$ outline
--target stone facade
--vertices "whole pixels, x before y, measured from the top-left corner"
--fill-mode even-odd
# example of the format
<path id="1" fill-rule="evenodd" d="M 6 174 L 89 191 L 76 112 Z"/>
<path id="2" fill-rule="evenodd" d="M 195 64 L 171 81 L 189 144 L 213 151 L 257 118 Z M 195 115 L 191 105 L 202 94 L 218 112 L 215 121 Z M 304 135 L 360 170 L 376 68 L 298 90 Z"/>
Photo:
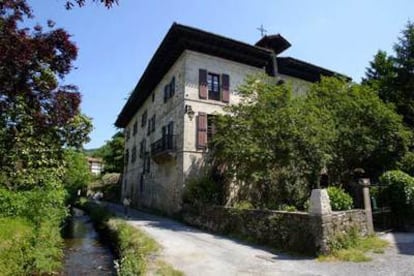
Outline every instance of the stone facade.
<path id="1" fill-rule="evenodd" d="M 122 197 L 129 196 L 134 206 L 154 208 L 169 213 L 176 213 L 181 209 L 182 195 L 186 180 L 190 177 L 199 175 L 207 149 L 208 130 L 213 115 L 223 113 L 223 108 L 229 104 L 236 104 L 241 100 L 236 91 L 248 75 L 265 73 L 292 86 L 295 95 L 302 95 L 306 93 L 310 83 L 319 80 L 321 75 L 335 75 L 333 72 L 290 57 L 280 59 L 280 67 L 278 64 L 278 54 L 290 46 L 289 42 L 279 35 L 264 37 L 255 45 L 251 45 L 186 26 L 174 23 L 156 52 L 118 117 L 115 125 L 125 129 L 125 168 L 123 174 Z M 217 83 L 218 90 L 213 89 L 212 83 Z M 217 93 L 210 97 L 210 92 Z M 201 139 L 204 146 L 200 146 Z"/>
<path id="2" fill-rule="evenodd" d="M 310 214 L 305 212 L 293 212 L 262 210 L 242 210 L 217 206 L 212 207 L 204 206 L 201 207 L 185 206 L 182 213 L 184 221 L 190 224 L 216 233 L 227 234 L 275 248 L 294 252 L 315 255 L 319 253 L 327 253 L 330 251 L 329 244 L 338 235 L 348 233 L 351 229 L 355 229 L 358 233 L 364 236 L 368 234 L 366 216 L 364 210 L 355 210 L 339 212 L 334 212 L 328 215 L 319 216 Z"/>

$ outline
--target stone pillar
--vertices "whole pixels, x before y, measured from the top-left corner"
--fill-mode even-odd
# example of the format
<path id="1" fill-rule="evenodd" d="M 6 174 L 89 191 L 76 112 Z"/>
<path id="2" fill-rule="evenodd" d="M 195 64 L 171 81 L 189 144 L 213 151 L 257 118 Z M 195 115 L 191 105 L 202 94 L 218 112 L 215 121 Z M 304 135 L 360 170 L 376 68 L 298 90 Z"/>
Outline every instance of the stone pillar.
<path id="1" fill-rule="evenodd" d="M 313 189 L 311 195 L 310 200 L 309 213 L 311 217 L 311 224 L 313 235 L 315 247 L 316 250 L 324 254 L 329 252 L 327 226 L 330 222 L 332 218 L 331 217 L 332 212 L 329 197 L 326 189 Z"/>
<path id="2" fill-rule="evenodd" d="M 362 189 L 363 195 L 364 207 L 367 219 L 367 226 L 368 234 L 372 234 L 375 232 L 374 231 L 372 212 L 370 197 L 369 190 L 370 183 L 370 179 L 368 178 L 362 178 L 360 179 L 359 180 L 359 184 L 364 188 Z"/>
<path id="3" fill-rule="evenodd" d="M 331 213 L 332 212 L 329 197 L 326 189 L 313 189 L 311 194 L 310 201 L 309 213 L 312 215 L 327 215 Z"/>

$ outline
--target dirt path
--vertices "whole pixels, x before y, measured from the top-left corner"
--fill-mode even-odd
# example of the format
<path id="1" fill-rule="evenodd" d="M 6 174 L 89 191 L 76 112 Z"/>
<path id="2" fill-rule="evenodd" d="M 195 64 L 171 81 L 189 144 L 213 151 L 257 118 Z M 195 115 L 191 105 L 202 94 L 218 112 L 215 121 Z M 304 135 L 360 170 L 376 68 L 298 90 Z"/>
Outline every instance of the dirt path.
<path id="1" fill-rule="evenodd" d="M 129 223 L 142 229 L 155 239 L 163 248 L 160 257 L 177 269 L 182 271 L 187 275 L 345 275 L 350 276 L 365 275 L 414 275 L 414 234 L 396 238 L 390 235 L 385 236 L 389 240 L 394 242 L 383 254 L 372 254 L 373 261 L 364 263 L 335 262 L 331 263 L 327 262 L 322 263 L 312 258 L 296 257 L 285 254 L 275 254 L 264 248 L 256 247 L 221 236 L 207 233 L 166 218 L 156 216 L 133 210 L 129 219 Z M 118 205 L 108 204 L 111 210 L 121 213 L 122 208 Z"/>

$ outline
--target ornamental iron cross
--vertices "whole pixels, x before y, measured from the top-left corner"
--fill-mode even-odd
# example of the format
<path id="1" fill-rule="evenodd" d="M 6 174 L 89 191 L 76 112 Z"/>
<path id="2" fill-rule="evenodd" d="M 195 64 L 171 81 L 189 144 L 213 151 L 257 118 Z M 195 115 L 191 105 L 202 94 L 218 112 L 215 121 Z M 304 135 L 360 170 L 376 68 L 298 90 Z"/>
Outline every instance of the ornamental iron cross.
<path id="1" fill-rule="evenodd" d="M 256 29 L 260 31 L 262 37 L 266 35 L 267 31 L 266 28 L 265 30 L 262 23 L 261 26 L 258 28 Z"/>

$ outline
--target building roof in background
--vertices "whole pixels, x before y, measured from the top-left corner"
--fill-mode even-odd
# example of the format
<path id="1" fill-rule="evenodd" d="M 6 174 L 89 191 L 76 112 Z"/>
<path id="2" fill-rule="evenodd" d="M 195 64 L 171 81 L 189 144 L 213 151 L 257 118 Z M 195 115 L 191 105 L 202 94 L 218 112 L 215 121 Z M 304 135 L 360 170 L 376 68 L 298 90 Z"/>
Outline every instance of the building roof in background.
<path id="1" fill-rule="evenodd" d="M 185 50 L 190 50 L 265 69 L 269 75 L 274 75 L 273 64 L 274 56 L 280 53 L 290 47 L 290 43 L 279 34 L 275 35 L 265 36 L 254 45 L 249 44 L 191 27 L 174 23 L 169 30 L 152 58 L 130 96 L 120 112 L 114 126 L 124 128 L 132 118 L 139 108 L 150 95 L 162 78 Z M 288 75 L 310 81 L 318 81 L 320 78 L 320 74 L 328 76 L 336 75 L 335 72 L 295 59 L 289 58 L 277 58 L 277 64 L 279 73 Z"/>

